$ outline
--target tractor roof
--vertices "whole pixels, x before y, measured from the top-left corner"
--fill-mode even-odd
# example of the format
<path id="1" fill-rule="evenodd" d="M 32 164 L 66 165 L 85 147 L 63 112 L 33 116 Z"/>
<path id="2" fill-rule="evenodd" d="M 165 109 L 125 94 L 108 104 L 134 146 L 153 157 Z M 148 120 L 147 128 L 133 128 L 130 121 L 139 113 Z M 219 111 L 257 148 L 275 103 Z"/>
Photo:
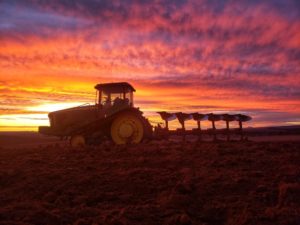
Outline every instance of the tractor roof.
<path id="1" fill-rule="evenodd" d="M 109 83 L 97 84 L 95 87 L 95 89 L 105 91 L 103 92 L 117 93 L 124 92 L 128 92 L 132 91 L 135 92 L 135 89 L 129 83 L 125 82 L 118 82 L 116 83 Z"/>

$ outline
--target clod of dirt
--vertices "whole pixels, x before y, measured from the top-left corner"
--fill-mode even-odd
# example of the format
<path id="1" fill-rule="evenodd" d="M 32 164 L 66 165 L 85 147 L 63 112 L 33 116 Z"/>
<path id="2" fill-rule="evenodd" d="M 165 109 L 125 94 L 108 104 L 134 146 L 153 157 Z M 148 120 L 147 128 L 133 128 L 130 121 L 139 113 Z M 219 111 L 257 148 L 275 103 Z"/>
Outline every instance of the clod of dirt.
<path id="1" fill-rule="evenodd" d="M 296 207 L 300 207 L 300 184 L 298 183 L 283 183 L 279 185 L 278 208 L 279 207 L 289 206 Z"/>
<path id="2" fill-rule="evenodd" d="M 50 203 L 54 203 L 57 198 L 57 196 L 54 192 L 50 191 L 52 192 L 49 192 L 44 196 L 44 200 Z"/>
<path id="3" fill-rule="evenodd" d="M 29 223 L 32 224 L 37 224 L 35 225 L 42 224 L 46 224 L 51 225 L 60 224 L 60 218 L 56 215 L 55 215 L 48 211 L 44 209 L 40 209 L 42 210 L 35 211 L 30 213 L 29 214 L 24 220 L 24 221 Z"/>
<path id="4" fill-rule="evenodd" d="M 164 223 L 164 225 L 191 225 L 193 224 L 191 218 L 185 213 L 180 213 L 182 214 L 174 215 L 166 220 Z"/>

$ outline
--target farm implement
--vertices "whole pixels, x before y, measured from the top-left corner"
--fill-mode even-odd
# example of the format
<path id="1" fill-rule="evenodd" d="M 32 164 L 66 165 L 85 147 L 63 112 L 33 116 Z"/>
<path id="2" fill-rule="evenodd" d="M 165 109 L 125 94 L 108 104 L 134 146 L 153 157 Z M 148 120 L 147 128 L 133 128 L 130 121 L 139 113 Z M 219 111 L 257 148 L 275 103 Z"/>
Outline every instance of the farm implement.
<path id="1" fill-rule="evenodd" d="M 168 138 L 173 135 L 177 135 L 185 137 L 188 135 L 197 135 L 200 141 L 204 135 L 213 136 L 213 140 L 217 140 L 218 135 L 226 135 L 229 141 L 231 134 L 237 134 L 241 136 L 241 140 L 245 140 L 242 123 L 251 120 L 250 116 L 239 114 L 232 115 L 228 114 L 213 114 L 187 113 L 179 112 L 175 113 L 163 112 L 157 112 L 165 123 L 163 127 L 159 123 L 155 126 L 151 125 L 148 119 L 143 116 L 143 112 L 138 108 L 134 106 L 133 97 L 134 88 L 128 83 L 124 82 L 119 83 L 110 83 L 98 84 L 94 87 L 97 91 L 97 100 L 95 105 L 84 105 L 52 112 L 48 114 L 50 126 L 40 126 L 38 131 L 42 134 L 56 136 L 69 139 L 72 146 L 77 146 L 92 143 L 96 143 L 108 138 L 116 144 L 139 143 L 146 139 L 159 139 Z M 177 119 L 182 127 L 175 130 L 169 130 L 169 122 Z M 184 123 L 188 120 L 194 120 L 197 124 L 197 128 L 187 130 Z M 207 120 L 212 123 L 212 129 L 201 130 L 201 121 Z M 223 121 L 227 124 L 225 129 L 216 129 L 216 121 Z M 234 121 L 238 122 L 240 128 L 236 129 L 230 129 L 229 123 Z"/>
<path id="2" fill-rule="evenodd" d="M 235 134 L 240 135 L 240 140 L 246 140 L 245 135 L 242 124 L 247 121 L 251 120 L 251 117 L 246 115 L 240 114 L 236 114 L 232 115 L 228 114 L 218 114 L 208 113 L 210 114 L 190 113 L 191 114 L 179 112 L 175 113 L 169 113 L 164 111 L 162 112 L 156 112 L 160 115 L 161 119 L 165 121 L 165 125 L 163 129 L 159 124 L 154 130 L 154 134 L 158 137 L 168 137 L 172 135 L 179 135 L 184 137 L 188 135 L 197 135 L 200 141 L 204 135 L 208 135 L 213 136 L 213 140 L 216 141 L 218 135 L 226 135 L 226 140 L 229 141 L 230 139 L 230 135 Z M 169 121 L 176 120 L 176 118 L 182 127 L 175 130 L 169 130 Z M 185 127 L 185 121 L 192 120 L 197 122 L 197 128 L 193 128 L 192 130 L 187 130 Z M 210 121 L 212 124 L 212 128 L 205 130 L 201 129 L 201 122 L 206 120 Z M 226 121 L 226 129 L 216 129 L 216 121 Z M 229 122 L 237 121 L 240 127 L 236 129 L 230 129 Z"/>

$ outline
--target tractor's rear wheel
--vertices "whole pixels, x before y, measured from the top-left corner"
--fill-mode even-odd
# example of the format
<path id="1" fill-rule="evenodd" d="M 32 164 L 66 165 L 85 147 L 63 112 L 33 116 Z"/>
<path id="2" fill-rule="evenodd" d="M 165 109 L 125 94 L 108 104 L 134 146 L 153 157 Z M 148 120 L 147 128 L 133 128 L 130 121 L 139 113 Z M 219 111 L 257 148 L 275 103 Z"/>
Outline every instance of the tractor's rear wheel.
<path id="1" fill-rule="evenodd" d="M 80 135 L 73 135 L 70 140 L 70 145 L 73 147 L 77 147 L 84 146 L 86 142 L 84 136 Z"/>
<path id="2" fill-rule="evenodd" d="M 140 143 L 142 140 L 144 136 L 144 130 L 143 123 L 141 119 L 138 115 L 131 113 L 123 113 L 119 115 L 112 121 L 110 132 L 111 130 L 111 137 L 114 142 L 115 143 L 119 145 L 129 143 Z"/>

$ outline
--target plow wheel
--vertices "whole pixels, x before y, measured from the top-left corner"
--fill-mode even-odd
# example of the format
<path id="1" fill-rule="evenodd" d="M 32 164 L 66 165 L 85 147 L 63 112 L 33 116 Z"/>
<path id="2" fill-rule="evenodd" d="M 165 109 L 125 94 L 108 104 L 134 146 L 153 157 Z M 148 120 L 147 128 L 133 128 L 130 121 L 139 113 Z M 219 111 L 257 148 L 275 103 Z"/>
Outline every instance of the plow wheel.
<path id="1" fill-rule="evenodd" d="M 143 124 L 141 120 L 137 115 L 129 113 L 123 113 L 125 114 L 121 114 L 116 118 L 115 118 L 111 126 L 111 136 L 114 143 L 118 144 L 135 143 L 139 143 L 142 141 L 144 134 L 144 129 Z"/>
<path id="2" fill-rule="evenodd" d="M 71 146 L 73 147 L 77 147 L 84 146 L 85 144 L 85 140 L 84 136 L 80 135 L 75 135 L 71 137 L 70 142 Z"/>

